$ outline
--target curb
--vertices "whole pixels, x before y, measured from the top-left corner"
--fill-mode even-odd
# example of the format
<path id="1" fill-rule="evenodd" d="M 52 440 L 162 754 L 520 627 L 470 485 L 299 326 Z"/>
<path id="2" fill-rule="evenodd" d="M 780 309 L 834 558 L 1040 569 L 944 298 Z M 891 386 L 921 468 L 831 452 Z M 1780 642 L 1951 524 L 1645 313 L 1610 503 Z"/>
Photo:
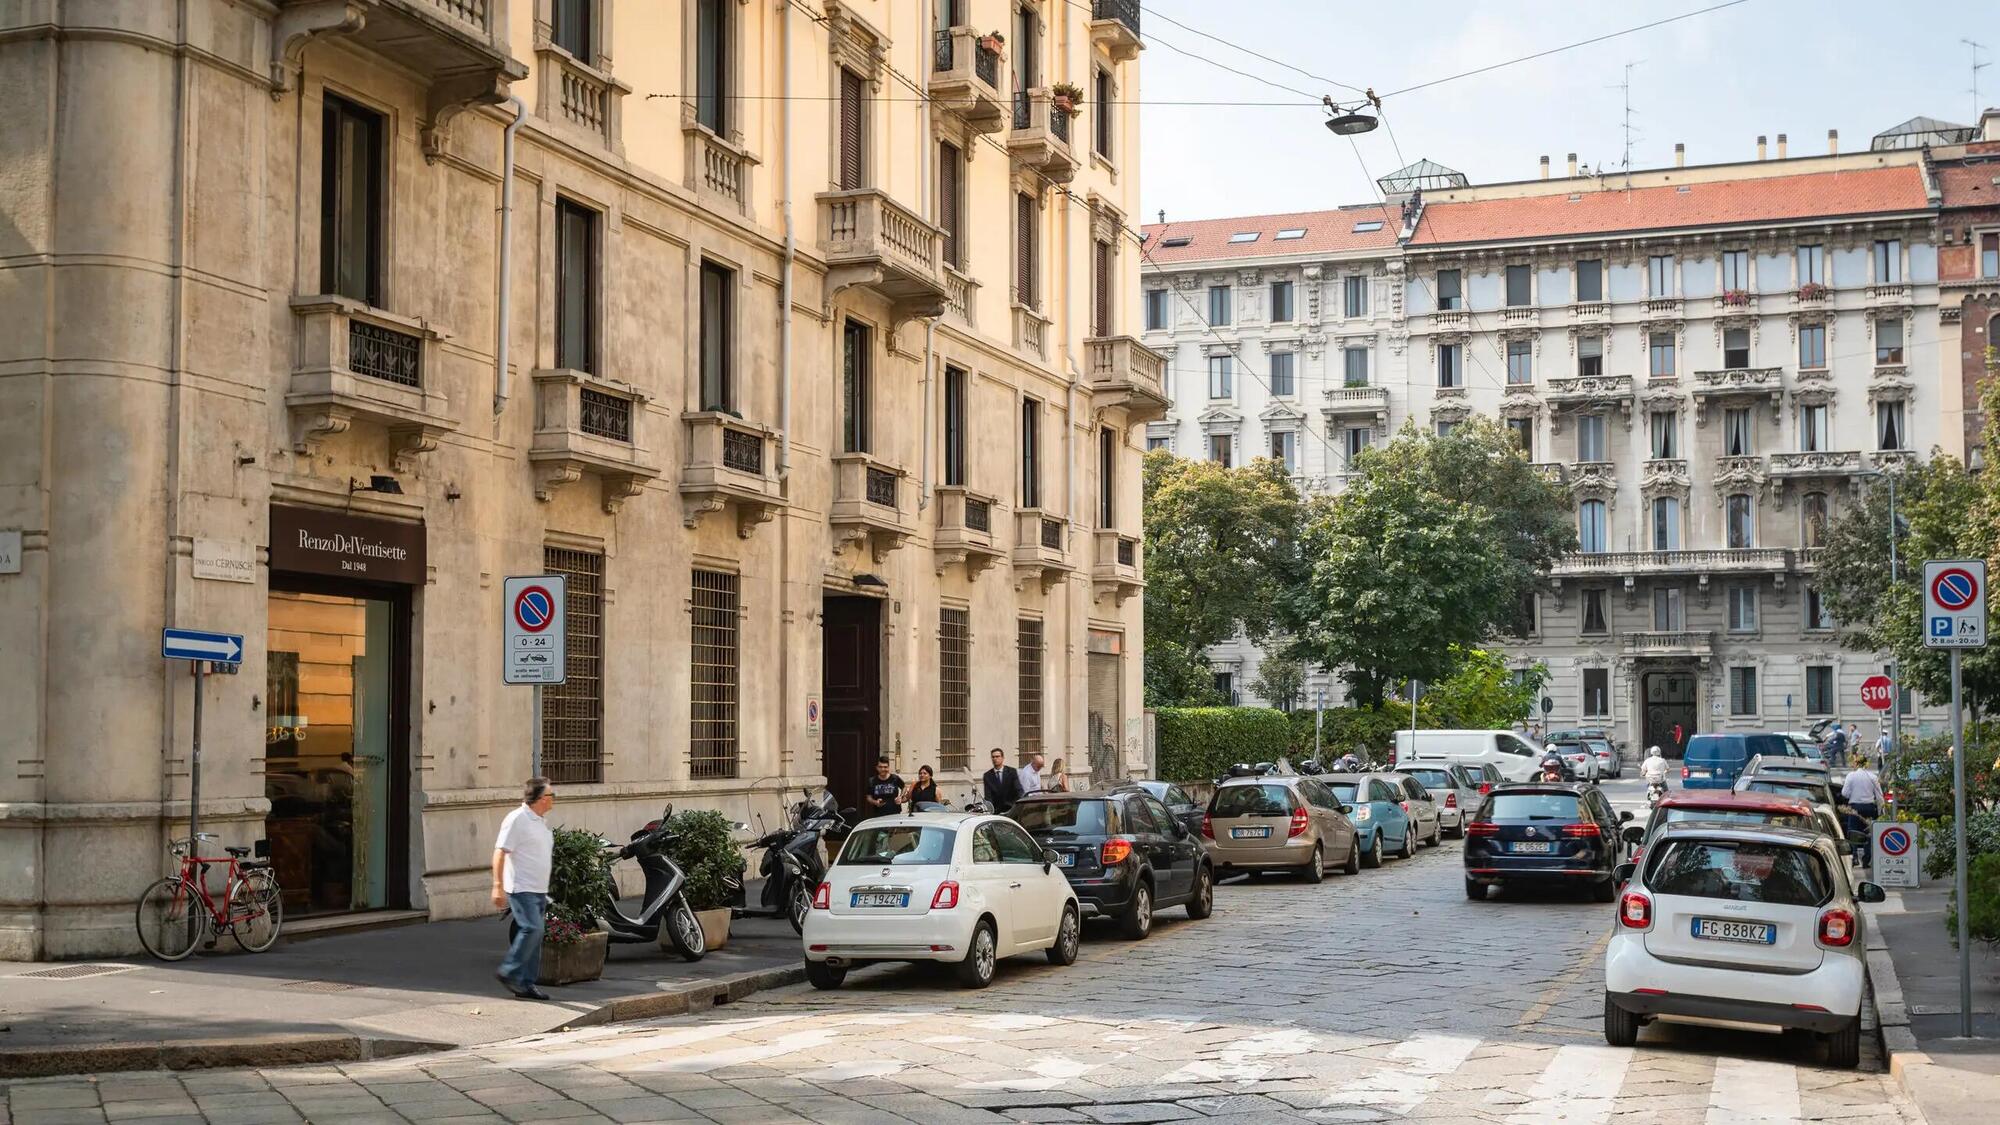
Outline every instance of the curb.
<path id="1" fill-rule="evenodd" d="M 550 1031 L 678 1015 L 707 1009 L 742 999 L 760 991 L 803 982 L 805 978 L 803 964 L 738 973 L 673 991 L 615 999 L 561 1023 Z"/>
<path id="2" fill-rule="evenodd" d="M 1931 1061 L 1928 1055 L 1920 1050 L 1910 1026 L 1909 1016 L 1902 989 L 1884 938 L 1878 926 L 1869 925 L 1864 966 L 1869 986 L 1875 1000 L 1881 1044 L 1888 1066 L 1888 1072 L 1921 1120 L 1924 1116 L 1913 1086 L 1911 1068 L 1929 1066 Z"/>

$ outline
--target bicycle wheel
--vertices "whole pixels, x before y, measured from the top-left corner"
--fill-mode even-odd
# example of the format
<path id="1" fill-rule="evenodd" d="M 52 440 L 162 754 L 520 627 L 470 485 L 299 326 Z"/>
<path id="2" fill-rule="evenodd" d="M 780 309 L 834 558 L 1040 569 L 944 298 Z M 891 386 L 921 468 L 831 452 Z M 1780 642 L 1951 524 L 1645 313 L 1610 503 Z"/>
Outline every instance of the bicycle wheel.
<path id="1" fill-rule="evenodd" d="M 141 944 L 152 956 L 165 961 L 177 961 L 186 957 L 204 938 L 209 920 L 208 911 L 196 889 L 180 877 L 165 877 L 152 884 L 140 898 L 136 912 L 136 923 Z"/>
<path id="2" fill-rule="evenodd" d="M 239 881 L 231 894 L 228 913 L 231 920 L 231 933 L 241 948 L 252 953 L 267 951 L 276 941 L 282 926 L 282 899 L 280 889 L 273 875 L 268 870 L 251 870 Z"/>

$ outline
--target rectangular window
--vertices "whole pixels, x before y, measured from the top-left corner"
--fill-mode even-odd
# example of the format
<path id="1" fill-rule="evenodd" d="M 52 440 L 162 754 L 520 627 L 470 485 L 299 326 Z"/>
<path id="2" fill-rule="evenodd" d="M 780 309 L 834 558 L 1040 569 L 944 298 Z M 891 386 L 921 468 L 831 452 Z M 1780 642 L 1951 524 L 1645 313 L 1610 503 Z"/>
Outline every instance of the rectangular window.
<path id="1" fill-rule="evenodd" d="M 1751 408 L 1726 408 L 1724 414 L 1724 456 L 1751 456 L 1753 451 L 1753 424 Z"/>
<path id="2" fill-rule="evenodd" d="M 1270 394 L 1277 397 L 1290 397 L 1296 394 L 1295 366 L 1296 354 L 1287 352 L 1281 352 L 1270 355 Z"/>
<path id="3" fill-rule="evenodd" d="M 1092 298 L 1092 335 L 1101 338 L 1114 334 L 1113 311 L 1115 306 L 1114 283 L 1115 279 L 1113 246 L 1107 241 L 1094 241 L 1092 245 Z"/>
<path id="4" fill-rule="evenodd" d="M 868 113 L 865 80 L 851 69 L 842 66 L 839 70 L 839 174 L 838 185 L 841 190 L 857 190 L 866 186 L 867 140 Z"/>
<path id="5" fill-rule="evenodd" d="M 1099 68 L 1094 71 L 1092 98 L 1096 111 L 1093 133 L 1094 151 L 1108 161 L 1113 157 L 1113 131 L 1116 115 L 1115 95 L 1112 77 L 1109 71 Z"/>
<path id="6" fill-rule="evenodd" d="M 1213 326 L 1225 326 L 1230 324 L 1232 311 L 1231 290 L 1230 286 L 1212 286 L 1208 289 L 1209 323 Z"/>
<path id="7" fill-rule="evenodd" d="M 1649 419 L 1650 452 L 1653 459 L 1678 459 L 1678 412 L 1669 410 L 1650 412 Z"/>
<path id="8" fill-rule="evenodd" d="M 596 0 L 553 0 L 551 7 L 551 38 L 554 44 L 576 59 L 586 64 L 594 64 L 591 20 Z"/>
<path id="9" fill-rule="evenodd" d="M 732 327 L 732 311 L 735 277 L 734 271 L 704 260 L 701 271 L 700 373 L 701 409 L 705 411 L 730 411 L 734 409 Z"/>
<path id="10" fill-rule="evenodd" d="M 1438 361 L 1438 386 L 1447 388 L 1463 386 L 1462 357 L 1463 344 L 1442 344 L 1437 347 Z"/>
<path id="11" fill-rule="evenodd" d="M 1585 500 L 1578 505 L 1578 527 L 1581 553 L 1602 553 L 1607 550 L 1606 507 L 1602 500 Z"/>
<path id="12" fill-rule="evenodd" d="M 596 372 L 594 325 L 597 280 L 596 257 L 596 212 L 558 196 L 556 207 L 556 366 L 592 373 Z"/>
<path id="13" fill-rule="evenodd" d="M 1835 621 L 1820 590 L 1814 587 L 1807 587 L 1805 593 L 1805 628 L 1813 630 L 1829 630 L 1835 628 Z"/>
<path id="14" fill-rule="evenodd" d="M 1670 332 L 1649 334 L 1649 373 L 1652 378 L 1672 378 L 1676 376 L 1675 355 L 1675 335 Z"/>
<path id="15" fill-rule="evenodd" d="M 1798 245 L 1796 256 L 1797 272 L 1799 285 L 1826 285 L 1826 278 L 1824 263 L 1824 247 L 1817 244 Z"/>
<path id="16" fill-rule="evenodd" d="M 1271 322 L 1276 323 L 1288 323 L 1294 319 L 1294 286 L 1292 281 L 1277 281 L 1270 284 Z"/>
<path id="17" fill-rule="evenodd" d="M 1146 450 L 1149 452 L 1157 450 L 1171 450 L 1172 439 L 1168 437 L 1149 435 L 1146 439 Z"/>
<path id="18" fill-rule="evenodd" d="M 1731 667 L 1729 673 L 1730 713 L 1734 716 L 1755 716 L 1759 709 L 1759 698 L 1757 678 L 1757 670 L 1753 667 Z"/>
<path id="19" fill-rule="evenodd" d="M 696 57 L 694 61 L 696 93 L 696 122 L 718 136 L 727 135 L 736 115 L 728 102 L 729 82 L 729 46 L 732 38 L 731 11 L 737 5 L 731 0 L 696 0 L 697 12 Z"/>
<path id="20" fill-rule="evenodd" d="M 1750 495 L 1738 493 L 1729 495 L 1725 500 L 1726 520 L 1726 547 L 1733 549 L 1746 549 L 1754 546 L 1754 507 Z"/>
<path id="21" fill-rule="evenodd" d="M 1798 367 L 1813 369 L 1826 367 L 1826 329 L 1824 324 L 1801 324 L 1798 329 L 1799 347 Z"/>
<path id="22" fill-rule="evenodd" d="M 1900 319 L 1880 319 L 1875 323 L 1876 337 L 1876 361 L 1877 365 L 1900 364 L 1904 362 L 1904 322 Z"/>
<path id="23" fill-rule="evenodd" d="M 1018 699 L 1018 743 L 1020 752 L 1025 756 L 1042 751 L 1043 697 L 1043 670 L 1044 626 L 1040 619 L 1022 618 L 1017 623 Z"/>
<path id="24" fill-rule="evenodd" d="M 1602 375 L 1603 340 L 1602 336 L 1582 336 L 1577 339 L 1577 355 L 1578 363 L 1577 374 L 1581 377 L 1594 377 Z"/>
<path id="25" fill-rule="evenodd" d="M 1806 452 L 1819 452 L 1829 449 L 1828 413 L 1830 408 L 1825 404 L 1813 404 L 1800 407 L 1799 414 L 1800 438 L 1800 450 Z"/>
<path id="26" fill-rule="evenodd" d="M 843 322 L 843 453 L 866 453 L 871 451 L 872 369 L 872 331 L 866 324 L 850 319 Z"/>
<path id="27" fill-rule="evenodd" d="M 1369 385 L 1369 354 L 1366 348 L 1345 348 L 1343 354 L 1344 382 L 1346 386 L 1355 387 Z"/>
<path id="28" fill-rule="evenodd" d="M 1434 425 L 1434 433 L 1440 437 L 1447 437 L 1454 433 L 1458 423 L 1450 420 L 1439 420 Z"/>
<path id="29" fill-rule="evenodd" d="M 1980 276 L 1984 278 L 2000 277 L 2000 233 L 1983 233 L 1980 238 Z"/>
<path id="30" fill-rule="evenodd" d="M 1041 402 L 1025 397 L 1022 401 L 1021 425 L 1021 506 L 1025 508 L 1041 508 L 1041 476 L 1039 459 Z"/>
<path id="31" fill-rule="evenodd" d="M 543 773 L 557 783 L 594 783 L 602 780 L 603 691 L 602 687 L 604 556 L 600 553 L 545 546 L 543 572 L 565 578 L 565 683 L 544 685 L 542 707 Z"/>
<path id="32" fill-rule="evenodd" d="M 1506 346 L 1507 380 L 1509 384 L 1528 384 L 1533 382 L 1532 351 L 1531 341 L 1521 340 L 1509 340 Z"/>
<path id="33" fill-rule="evenodd" d="M 1648 296 L 1654 298 L 1668 298 L 1674 296 L 1674 257 L 1670 255 L 1651 255 L 1648 261 Z"/>
<path id="34" fill-rule="evenodd" d="M 1723 349 L 1724 355 L 1724 368 L 1737 369 L 1747 368 L 1750 364 L 1750 334 L 1747 328 L 1731 328 L 1724 331 Z"/>
<path id="35" fill-rule="evenodd" d="M 1683 591 L 1677 587 L 1666 587 L 1653 590 L 1654 630 L 1662 632 L 1679 632 L 1685 628 L 1684 604 Z"/>
<path id="36" fill-rule="evenodd" d="M 1039 211 L 1034 198 L 1026 193 L 1017 193 L 1016 202 L 1015 303 L 1031 309 L 1039 309 Z"/>
<path id="37" fill-rule="evenodd" d="M 1226 434 L 1215 434 L 1209 436 L 1209 460 L 1225 468 L 1233 468 L 1233 444 L 1231 436 Z"/>
<path id="38" fill-rule="evenodd" d="M 385 223 L 384 126 L 382 117 L 343 99 L 326 94 L 322 114 L 321 225 L 321 290 L 377 307 L 382 306 L 382 243 Z"/>
<path id="39" fill-rule="evenodd" d="M 1900 401 L 1883 401 L 1877 403 L 1878 450 L 1887 451 L 1901 450 L 1907 448 L 1904 420 L 1904 404 Z"/>
<path id="40" fill-rule="evenodd" d="M 943 469 L 944 485 L 963 488 L 968 482 L 968 373 L 962 369 L 947 365 L 944 372 Z"/>
<path id="41" fill-rule="evenodd" d="M 1506 419 L 1507 428 L 1525 459 L 1532 461 L 1534 453 L 1534 442 L 1535 420 L 1531 417 L 1510 417 Z"/>
<path id="42" fill-rule="evenodd" d="M 1350 469 L 1355 458 L 1371 446 L 1373 434 L 1372 429 L 1365 427 L 1349 427 L 1344 430 L 1344 450 Z"/>
<path id="43" fill-rule="evenodd" d="M 1101 427 L 1099 438 L 1098 476 L 1100 496 L 1098 527 L 1105 529 L 1113 529 L 1117 527 L 1115 498 L 1116 486 L 1116 459 L 1118 443 L 1116 431 L 1109 427 Z"/>
<path id="44" fill-rule="evenodd" d="M 1748 250 L 1728 250 L 1721 254 L 1722 278 L 1722 287 L 1725 292 L 1748 292 L 1750 287 Z"/>
<path id="45" fill-rule="evenodd" d="M 1581 592 L 1582 596 L 1582 609 L 1581 632 L 1586 635 L 1608 635 L 1607 592 L 1601 589 L 1586 589 Z"/>
<path id="46" fill-rule="evenodd" d="M 1830 716 L 1834 710 L 1834 670 L 1833 666 L 1814 665 L 1806 667 L 1805 709 L 1808 716 Z"/>
<path id="47" fill-rule="evenodd" d="M 1146 329 L 1150 331 L 1165 330 L 1168 326 L 1168 291 L 1164 289 L 1148 289 L 1144 297 Z"/>
<path id="48" fill-rule="evenodd" d="M 1505 302 L 1510 308 L 1531 305 L 1531 276 L 1530 267 L 1526 265 L 1508 265 L 1505 269 Z"/>
<path id="49" fill-rule="evenodd" d="M 1297 430 L 1280 430 L 1270 432 L 1271 457 L 1283 464 L 1288 474 L 1297 472 Z"/>
<path id="50" fill-rule="evenodd" d="M 1361 276 L 1348 276 L 1343 279 L 1343 300 L 1344 316 L 1350 318 L 1362 317 L 1368 313 L 1368 278 Z"/>
<path id="51" fill-rule="evenodd" d="M 1232 672 L 1213 672 L 1212 679 L 1215 689 L 1229 704 L 1234 705 L 1238 699 L 1234 689 L 1234 677 Z"/>
<path id="52" fill-rule="evenodd" d="M 690 778 L 737 778 L 739 770 L 739 576 L 733 573 L 698 569 L 693 571 L 691 610 L 690 700 L 692 723 L 690 742 Z"/>
<path id="53" fill-rule="evenodd" d="M 939 224 L 943 232 L 943 253 L 945 262 L 955 268 L 964 268 L 963 248 L 964 178 L 963 152 L 950 142 L 939 142 Z"/>
<path id="54" fill-rule="evenodd" d="M 1208 356 L 1209 396 L 1212 400 L 1230 399 L 1233 392 L 1233 359 L 1230 355 Z"/>
<path id="55" fill-rule="evenodd" d="M 1806 549 L 1825 546 L 1830 523 L 1830 508 L 1829 497 L 1825 492 L 1813 491 L 1805 494 L 1801 502 L 1802 544 Z"/>
<path id="56" fill-rule="evenodd" d="M 1601 414 L 1583 414 L 1576 417 L 1576 459 L 1581 462 L 1602 462 L 1608 460 L 1608 448 L 1605 416 Z"/>
<path id="57" fill-rule="evenodd" d="M 1577 260 L 1575 267 L 1576 299 L 1579 302 L 1597 302 L 1603 300 L 1603 264 L 1601 260 L 1593 259 Z"/>
<path id="58" fill-rule="evenodd" d="M 1440 311 L 1455 310 L 1462 308 L 1461 283 L 1461 271 L 1456 269 L 1438 271 L 1436 282 L 1437 307 Z"/>
<path id="59" fill-rule="evenodd" d="M 1734 632 L 1753 632 L 1758 628 L 1757 609 L 1757 589 L 1753 586 L 1733 586 L 1728 589 L 1727 628 Z"/>
<path id="60" fill-rule="evenodd" d="M 1609 668 L 1584 668 L 1582 677 L 1583 697 L 1582 713 L 1585 717 L 1600 718 L 1609 716 Z"/>
<path id="61" fill-rule="evenodd" d="M 1879 240 L 1874 243 L 1874 261 L 1876 284 L 1896 284 L 1902 281 L 1902 255 L 1900 240 Z"/>
<path id="62" fill-rule="evenodd" d="M 969 674 L 970 632 L 969 609 L 940 608 L 939 647 L 939 687 L 940 709 L 939 747 L 940 768 L 947 770 L 968 768 L 969 755 L 970 678 Z"/>
<path id="63" fill-rule="evenodd" d="M 1672 551 L 1681 549 L 1681 508 L 1678 497 L 1662 496 L 1652 499 L 1652 549 L 1656 551 Z"/>

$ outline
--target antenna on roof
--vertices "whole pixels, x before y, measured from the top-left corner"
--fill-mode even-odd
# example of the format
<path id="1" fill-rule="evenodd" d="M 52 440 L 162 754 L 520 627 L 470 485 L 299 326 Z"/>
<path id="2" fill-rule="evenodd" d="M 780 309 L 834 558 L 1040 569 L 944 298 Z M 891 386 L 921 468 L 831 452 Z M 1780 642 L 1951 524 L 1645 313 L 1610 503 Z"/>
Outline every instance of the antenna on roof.
<path id="1" fill-rule="evenodd" d="M 1634 136 L 1633 121 L 1634 110 L 1632 109 L 1630 95 L 1632 70 L 1644 60 L 1633 60 L 1624 64 L 1624 78 L 1616 87 L 1623 92 L 1623 126 L 1624 136 L 1623 169 L 1627 177 L 1626 188 L 1630 189 L 1631 154 Z"/>
<path id="2" fill-rule="evenodd" d="M 1970 48 L 1971 60 L 1971 71 L 1972 121 L 1978 121 L 1982 113 L 1982 106 L 1979 93 L 1979 72 L 1991 63 L 1980 61 L 1980 53 L 1986 49 L 1984 45 L 1968 38 L 1962 38 L 1961 42 Z"/>

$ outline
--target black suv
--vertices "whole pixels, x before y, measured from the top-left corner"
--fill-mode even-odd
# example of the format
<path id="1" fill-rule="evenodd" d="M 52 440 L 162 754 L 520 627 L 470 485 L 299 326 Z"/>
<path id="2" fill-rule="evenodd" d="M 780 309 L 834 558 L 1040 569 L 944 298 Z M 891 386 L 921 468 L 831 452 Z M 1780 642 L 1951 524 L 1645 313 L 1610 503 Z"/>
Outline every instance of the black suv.
<path id="1" fill-rule="evenodd" d="M 1007 812 L 1044 848 L 1053 850 L 1087 917 L 1116 917 L 1125 938 L 1138 939 L 1149 934 L 1154 910 L 1184 904 L 1190 918 L 1203 919 L 1212 912 L 1214 875 L 1200 838 L 1175 819 L 1158 799 L 1136 786 L 1075 793 L 1036 792 L 1018 802 Z"/>
<path id="2" fill-rule="evenodd" d="M 1488 886 L 1564 883 L 1587 886 L 1601 903 L 1615 898 L 1614 870 L 1623 859 L 1625 846 L 1620 828 L 1633 814 L 1616 812 L 1595 785 L 1538 782 L 1500 786 L 1491 791 L 1465 826 L 1466 843 L 1463 853 L 1466 895 L 1473 900 L 1485 900 Z"/>

